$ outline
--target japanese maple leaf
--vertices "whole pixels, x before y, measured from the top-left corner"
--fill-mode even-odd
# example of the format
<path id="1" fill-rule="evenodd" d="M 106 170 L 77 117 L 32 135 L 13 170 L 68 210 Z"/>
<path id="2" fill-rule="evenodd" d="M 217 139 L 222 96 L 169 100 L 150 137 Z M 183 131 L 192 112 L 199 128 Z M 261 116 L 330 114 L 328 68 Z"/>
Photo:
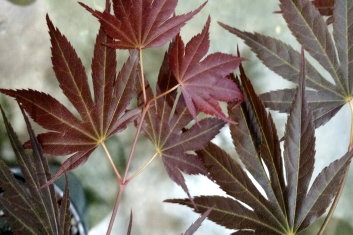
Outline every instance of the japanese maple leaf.
<path id="1" fill-rule="evenodd" d="M 108 43 L 109 46 L 122 49 L 140 49 L 160 46 L 168 42 L 178 34 L 180 30 L 185 24 L 189 20 L 205 6 L 206 2 L 195 10 L 189 13 L 177 16 L 173 15 L 177 4 L 177 0 L 113 0 L 113 7 L 115 15 L 111 15 L 108 11 L 101 12 L 92 9 L 82 3 L 79 3 L 97 18 L 98 18 L 107 34 L 116 41 Z"/>
<path id="2" fill-rule="evenodd" d="M 353 151 L 348 152 L 323 169 L 316 178 L 312 179 L 315 162 L 315 130 L 311 111 L 305 97 L 305 67 L 303 62 L 300 74 L 300 82 L 290 109 L 290 115 L 287 122 L 284 140 L 284 150 L 282 155 L 275 127 L 270 113 L 266 112 L 265 107 L 257 95 L 242 68 L 240 73 L 241 87 L 244 93 L 244 102 L 238 108 L 233 108 L 233 104 L 229 105 L 230 118 L 237 122 L 237 125 L 230 125 L 232 139 L 239 157 L 239 162 L 217 145 L 210 143 L 202 150 L 198 154 L 209 174 L 209 178 L 218 185 L 228 196 L 209 195 L 193 197 L 194 205 L 187 199 L 179 199 L 167 200 L 167 202 L 179 203 L 194 208 L 197 213 L 203 213 L 212 207 L 208 219 L 229 229 L 237 230 L 234 234 L 260 234 L 269 235 L 298 234 L 313 223 L 325 212 L 338 192 L 353 155 Z"/>
<path id="3" fill-rule="evenodd" d="M 214 118 L 206 118 L 201 120 L 196 124 L 190 125 L 193 118 L 188 111 L 183 99 L 176 99 L 176 90 L 163 97 L 156 100 L 152 107 L 148 110 L 143 128 L 148 137 L 155 146 L 156 152 L 161 158 L 169 177 L 176 183 L 181 186 L 184 191 L 190 196 L 182 172 L 188 174 L 205 174 L 207 173 L 203 167 L 201 162 L 194 152 L 196 150 L 202 149 L 207 143 L 217 135 L 225 123 L 221 120 Z M 173 85 L 174 79 L 169 68 L 168 61 L 168 56 L 166 55 L 160 71 L 157 86 L 157 95 L 169 90 Z M 151 96 L 151 90 L 148 88 L 148 95 Z M 174 105 L 175 101 L 178 104 Z"/>
<path id="4" fill-rule="evenodd" d="M 282 14 L 293 34 L 302 46 L 326 71 L 330 79 L 325 78 L 320 71 L 322 69 L 312 65 L 306 60 L 307 72 L 306 76 L 308 89 L 306 93 L 309 105 L 313 111 L 315 126 L 317 127 L 324 124 L 332 118 L 343 106 L 351 101 L 353 96 L 353 48 L 352 44 L 353 38 L 353 1 L 349 0 L 336 0 L 333 15 L 334 20 L 332 25 L 333 30 L 329 29 L 323 17 L 310 0 L 280 0 L 281 6 Z M 289 45 L 276 39 L 259 34 L 248 33 L 226 25 L 221 24 L 225 29 L 243 39 L 246 44 L 251 48 L 266 66 L 284 78 L 292 82 L 297 83 L 297 76 L 300 66 L 300 54 Z M 283 89 L 266 93 L 260 96 L 267 107 L 282 112 L 289 112 L 290 103 L 295 93 L 295 89 Z"/>
<path id="5" fill-rule="evenodd" d="M 51 42 L 53 68 L 57 79 L 63 92 L 78 112 L 81 118 L 77 117 L 58 101 L 50 95 L 34 90 L 15 90 L 1 89 L 0 92 L 13 97 L 19 102 L 33 120 L 50 132 L 37 135 L 44 153 L 51 155 L 62 155 L 73 154 L 69 159 L 65 161 L 51 182 L 65 172 L 76 167 L 86 161 L 93 150 L 108 137 L 125 128 L 127 124 L 134 120 L 139 111 L 126 109 L 132 97 L 136 75 L 136 70 L 138 63 L 138 55 L 135 51 L 123 66 L 120 72 L 116 77 L 116 57 L 115 50 L 102 45 L 113 41 L 101 28 L 97 37 L 92 64 L 92 72 L 94 95 L 94 100 L 92 97 L 85 70 L 80 59 L 69 42 L 52 23 L 47 15 L 47 20 Z"/>
<path id="6" fill-rule="evenodd" d="M 196 118 L 198 111 L 202 111 L 208 114 L 214 115 L 226 121 L 231 121 L 222 111 L 218 103 L 220 101 L 225 101 L 242 100 L 242 95 L 237 86 L 233 81 L 229 80 L 226 76 L 234 71 L 239 65 L 242 59 L 239 57 L 222 53 L 217 53 L 211 54 L 205 57 L 210 45 L 209 37 L 210 17 L 209 17 L 202 32 L 191 39 L 186 46 L 179 35 L 175 39 L 169 56 L 170 68 L 179 84 L 187 107 L 192 116 Z"/>

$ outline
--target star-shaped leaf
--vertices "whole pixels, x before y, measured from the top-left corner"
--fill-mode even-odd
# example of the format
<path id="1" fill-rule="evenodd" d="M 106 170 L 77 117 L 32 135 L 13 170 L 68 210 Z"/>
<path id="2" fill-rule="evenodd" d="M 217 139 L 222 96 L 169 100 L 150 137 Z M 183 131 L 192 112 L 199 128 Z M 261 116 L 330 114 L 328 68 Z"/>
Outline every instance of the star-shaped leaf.
<path id="1" fill-rule="evenodd" d="M 226 121 L 230 121 L 222 111 L 218 103 L 220 101 L 225 101 L 242 100 L 242 96 L 238 88 L 234 82 L 225 77 L 234 71 L 239 65 L 242 59 L 238 57 L 222 53 L 216 53 L 205 56 L 210 46 L 209 35 L 210 19 L 209 17 L 202 32 L 191 39 L 186 46 L 178 34 L 173 44 L 170 55 L 170 67 L 176 79 L 180 85 L 183 96 L 187 106 L 194 119 L 199 111 L 214 115 Z"/>
<path id="2" fill-rule="evenodd" d="M 138 55 L 136 51 L 132 53 L 118 75 L 116 75 L 116 57 L 115 50 L 107 47 L 103 44 L 111 42 L 111 38 L 101 28 L 97 37 L 92 64 L 92 71 L 94 99 L 92 97 L 85 70 L 80 59 L 69 42 L 52 23 L 48 16 L 47 19 L 52 47 L 52 61 L 55 74 L 63 92 L 76 109 L 80 117 L 77 117 L 58 101 L 50 95 L 35 90 L 13 90 L 1 89 L 0 92 L 13 97 L 21 104 L 34 121 L 50 131 L 37 136 L 44 152 L 51 155 L 60 155 L 73 154 L 62 166 L 51 182 L 67 171 L 76 167 L 86 161 L 93 150 L 103 141 L 113 134 L 123 129 L 138 116 L 139 110 L 126 110 L 132 97 L 137 73 Z"/>
<path id="3" fill-rule="evenodd" d="M 333 12 L 333 34 L 332 34 L 320 13 L 310 0 L 281 0 L 280 5 L 283 16 L 293 34 L 306 51 L 326 70 L 332 79 L 328 80 L 322 76 L 319 70 L 306 61 L 307 67 L 307 86 L 312 89 L 307 91 L 308 102 L 313 112 L 315 125 L 317 127 L 327 122 L 341 109 L 343 105 L 351 101 L 353 96 L 353 84 L 352 80 L 353 72 L 353 47 L 351 42 L 353 41 L 353 1 L 349 0 L 336 0 Z M 297 83 L 297 78 L 294 76 L 300 71 L 300 54 L 290 46 L 276 39 L 259 34 L 244 32 L 226 25 L 220 24 L 226 29 L 244 40 L 247 45 L 253 50 L 266 66 L 284 78 L 292 82 Z M 282 112 L 289 112 L 290 104 L 296 89 L 284 89 L 263 94 L 261 97 L 267 107 Z"/>
<path id="4" fill-rule="evenodd" d="M 171 179 L 183 188 L 183 189 L 190 197 L 182 172 L 188 174 L 204 174 L 206 173 L 199 158 L 194 153 L 194 151 L 201 149 L 212 139 L 217 135 L 225 123 L 221 120 L 213 118 L 206 118 L 201 120 L 196 124 L 190 125 L 193 120 L 193 118 L 188 111 L 183 100 L 176 98 L 176 90 L 166 96 L 157 99 L 149 109 L 145 118 L 144 131 L 155 147 L 156 151 L 162 159 L 164 165 L 167 172 Z M 159 75 L 157 86 L 157 95 L 169 90 L 172 86 L 175 80 L 169 68 L 167 55 L 166 53 Z M 147 93 L 151 96 L 151 91 L 149 88 Z M 174 104 L 175 108 L 173 109 Z"/>
<path id="5" fill-rule="evenodd" d="M 113 0 L 113 7 L 115 15 L 111 15 L 108 11 L 101 12 L 92 9 L 82 3 L 79 3 L 96 17 L 98 18 L 107 34 L 116 40 L 107 44 L 113 48 L 129 49 L 139 49 L 157 47 L 165 44 L 174 38 L 185 24 L 189 20 L 205 6 L 206 2 L 195 10 L 186 14 L 176 16 L 173 15 L 177 4 L 177 0 Z"/>
<path id="6" fill-rule="evenodd" d="M 233 108 L 233 104 L 229 105 L 230 117 L 239 124 L 230 124 L 231 133 L 241 164 L 219 147 L 212 143 L 197 153 L 208 171 L 210 179 L 218 184 L 229 197 L 213 196 L 201 196 L 193 198 L 193 202 L 196 206 L 195 212 L 203 213 L 212 207 L 209 219 L 227 228 L 237 230 L 234 234 L 297 234 L 309 226 L 326 211 L 341 185 L 346 170 L 353 156 L 352 150 L 322 170 L 309 188 L 314 166 L 315 145 L 314 126 L 311 112 L 305 98 L 305 68 L 303 59 L 298 88 L 291 106 L 284 139 L 284 153 L 279 163 L 275 153 L 269 156 L 268 152 L 280 152 L 280 148 L 271 117 L 257 95 L 241 67 L 240 72 L 241 86 L 244 93 L 244 101 L 241 107 Z M 166 201 L 181 204 L 194 208 L 193 204 L 187 199 L 174 199 Z M 265 135 L 263 131 L 273 129 L 274 133 Z M 283 163 L 284 169 L 277 164 Z M 279 183 L 286 181 L 285 185 Z"/>

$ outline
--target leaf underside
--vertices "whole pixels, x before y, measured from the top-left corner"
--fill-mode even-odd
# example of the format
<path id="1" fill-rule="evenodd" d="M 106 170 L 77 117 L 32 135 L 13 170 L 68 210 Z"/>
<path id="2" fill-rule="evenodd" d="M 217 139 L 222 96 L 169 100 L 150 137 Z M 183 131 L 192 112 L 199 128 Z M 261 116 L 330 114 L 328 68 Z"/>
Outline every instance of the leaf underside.
<path id="1" fill-rule="evenodd" d="M 309 226 L 325 212 L 340 187 L 345 172 L 353 156 L 353 151 L 349 152 L 323 169 L 319 175 L 314 179 L 314 183 L 309 187 L 314 167 L 315 143 L 313 116 L 305 95 L 305 60 L 302 54 L 299 78 L 299 85 L 294 95 L 295 98 L 290 106 L 290 115 L 286 125 L 284 141 L 284 153 L 281 155 L 278 137 L 270 114 L 266 112 L 265 107 L 256 94 L 242 67 L 240 69 L 241 88 L 244 95 L 244 102 L 238 107 L 234 108 L 234 104 L 230 103 L 228 109 L 231 118 L 239 124 L 230 126 L 233 142 L 241 163 L 235 160 L 226 152 L 214 144 L 210 143 L 203 149 L 197 152 L 208 172 L 209 178 L 218 185 L 229 197 L 213 196 L 205 196 L 195 197 L 192 202 L 186 199 L 171 199 L 165 201 L 185 205 L 195 209 L 200 214 L 212 208 L 208 218 L 218 224 L 230 229 L 238 230 L 234 234 L 296 234 Z"/>
<path id="2" fill-rule="evenodd" d="M 313 2 L 309 0 L 281 0 L 280 3 L 281 12 L 291 32 L 302 46 L 328 73 L 331 78 L 329 82 L 321 73 L 319 69 L 312 66 L 307 60 L 307 75 L 306 73 L 307 86 L 314 90 L 307 90 L 307 101 L 313 113 L 315 126 L 318 127 L 324 124 L 332 118 L 346 103 L 350 102 L 353 96 L 353 84 L 352 80 L 353 70 L 353 48 L 352 44 L 353 36 L 353 1 L 349 0 L 339 0 L 333 1 L 317 0 Z M 269 68 L 284 78 L 294 83 L 298 83 L 298 79 L 295 75 L 300 71 L 300 54 L 290 46 L 276 39 L 255 33 L 245 32 L 227 25 L 220 23 L 222 27 L 239 37 L 252 49 L 260 60 Z M 295 89 L 283 89 L 265 93 L 260 96 L 266 106 L 274 110 L 282 112 L 289 112 L 291 103 L 295 93 Z M 328 15 L 332 13 L 333 31 L 330 31 L 322 15 Z"/>

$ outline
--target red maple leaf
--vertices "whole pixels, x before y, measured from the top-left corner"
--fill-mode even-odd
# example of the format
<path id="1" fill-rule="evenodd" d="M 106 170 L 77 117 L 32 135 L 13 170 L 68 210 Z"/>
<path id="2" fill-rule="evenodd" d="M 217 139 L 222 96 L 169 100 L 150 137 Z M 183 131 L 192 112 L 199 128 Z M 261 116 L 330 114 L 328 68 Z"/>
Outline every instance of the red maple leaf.
<path id="1" fill-rule="evenodd" d="M 207 2 L 203 4 L 195 10 L 186 14 L 176 16 L 173 15 L 177 4 L 177 0 L 113 0 L 113 7 L 115 15 L 111 15 L 108 11 L 101 12 L 94 10 L 82 3 L 79 3 L 101 21 L 100 22 L 107 34 L 111 37 L 115 39 L 115 41 L 108 44 L 111 47 L 123 49 L 141 49 L 161 46 L 169 41 L 178 34 L 182 26 L 203 8 Z"/>
<path id="2" fill-rule="evenodd" d="M 184 100 L 176 98 L 178 92 L 174 90 L 166 95 L 156 100 L 148 110 L 143 127 L 144 131 L 155 147 L 157 153 L 161 158 L 165 168 L 170 178 L 184 190 L 191 199 L 184 177 L 182 173 L 192 175 L 201 174 L 208 175 L 205 170 L 201 161 L 194 152 L 201 149 L 218 134 L 220 129 L 224 126 L 225 122 L 216 118 L 205 118 L 201 120 L 196 124 L 192 122 L 193 118 L 186 107 Z M 175 80 L 171 72 L 168 61 L 168 54 L 166 53 L 161 67 L 159 73 L 156 89 L 157 96 L 171 89 L 174 85 Z M 151 88 L 148 84 L 147 94 L 151 100 L 153 96 Z"/>
<path id="3" fill-rule="evenodd" d="M 234 71 L 240 64 L 242 58 L 227 54 L 221 53 L 217 53 L 211 54 L 205 57 L 210 45 L 209 34 L 210 19 L 209 17 L 202 32 L 191 39 L 186 46 L 179 35 L 175 38 L 169 57 L 170 67 L 176 79 L 180 85 L 182 93 L 188 109 L 195 119 L 199 110 L 209 114 L 215 115 L 224 120 L 230 122 L 231 121 L 222 111 L 217 101 L 225 101 L 242 100 L 242 95 L 236 84 L 225 76 Z"/>
<path id="4" fill-rule="evenodd" d="M 101 28 L 97 37 L 92 64 L 92 71 L 94 99 L 92 97 L 85 70 L 80 59 L 69 42 L 52 23 L 47 15 L 47 20 L 52 48 L 52 64 L 57 79 L 63 92 L 78 112 L 80 119 L 71 113 L 66 107 L 50 95 L 34 90 L 16 90 L 0 89 L 0 92 L 13 97 L 18 101 L 34 121 L 49 131 L 38 135 L 38 139 L 42 146 L 44 153 L 51 155 L 62 155 L 73 154 L 70 158 L 65 161 L 50 183 L 69 170 L 75 168 L 87 160 L 92 151 L 108 137 L 123 129 L 138 116 L 140 110 L 126 110 L 132 98 L 137 73 L 138 59 L 137 51 L 132 52 L 128 60 L 123 66 L 120 73 L 116 76 L 116 54 L 114 49 L 103 46 L 113 40 Z"/>

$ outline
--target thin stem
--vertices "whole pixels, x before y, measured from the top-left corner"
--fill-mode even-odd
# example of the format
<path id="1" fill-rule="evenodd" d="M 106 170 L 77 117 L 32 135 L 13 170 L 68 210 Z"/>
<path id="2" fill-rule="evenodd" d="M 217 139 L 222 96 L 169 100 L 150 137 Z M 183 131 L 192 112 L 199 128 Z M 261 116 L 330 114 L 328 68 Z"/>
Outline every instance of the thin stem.
<path id="1" fill-rule="evenodd" d="M 160 98 L 170 93 L 178 88 L 179 84 L 153 98 L 147 102 L 147 98 L 145 88 L 145 83 L 142 54 L 142 49 L 139 49 L 139 54 L 141 75 L 143 96 L 144 102 L 144 106 L 138 126 L 130 152 L 128 158 L 124 175 L 124 177 L 122 178 L 114 163 L 110 154 L 104 142 L 101 143 L 102 146 L 114 170 L 119 182 L 120 187 L 118 195 L 114 205 L 114 207 L 107 232 L 106 234 L 109 235 L 111 233 L 115 219 L 122 197 L 125 187 L 128 183 L 140 174 L 141 174 L 144 169 L 159 155 L 156 152 L 153 157 L 136 173 L 134 175 L 127 179 L 127 175 L 129 170 L 136 147 L 138 139 L 142 129 L 142 125 L 148 110 L 149 110 L 151 104 Z"/>
<path id="2" fill-rule="evenodd" d="M 149 103 L 147 103 L 146 107 L 144 107 L 139 123 L 134 139 L 133 144 L 130 150 L 127 163 L 123 180 L 123 182 L 124 184 L 127 177 L 127 174 L 129 170 L 131 163 L 134 152 L 136 148 L 137 143 L 142 127 L 143 121 L 147 113 L 149 107 Z"/>
<path id="3" fill-rule="evenodd" d="M 172 110 L 171 111 L 169 115 L 168 121 L 169 123 L 174 115 L 177 105 L 181 95 L 181 90 L 178 90 L 175 100 L 173 104 Z"/>
<path id="4" fill-rule="evenodd" d="M 324 222 L 321 227 L 318 233 L 318 235 L 322 235 L 326 228 L 333 215 L 334 212 L 338 204 L 340 198 L 342 194 L 348 174 L 349 170 L 349 166 L 346 167 L 342 182 L 338 191 L 333 202 L 327 215 Z M 350 140 L 349 144 L 348 151 L 351 151 L 353 148 L 353 103 L 352 99 L 349 103 L 351 112 L 351 123 L 350 136 Z"/>
<path id="5" fill-rule="evenodd" d="M 127 179 L 126 180 L 125 182 L 127 183 L 133 180 L 134 179 L 144 171 L 153 161 L 158 155 L 158 152 L 156 152 L 147 163 L 142 166 L 137 172 Z"/>
<path id="6" fill-rule="evenodd" d="M 154 102 L 158 99 L 164 96 L 165 96 L 170 93 L 177 89 L 180 85 L 181 84 L 178 84 L 168 90 L 151 99 L 149 102 L 150 103 Z"/>
<path id="7" fill-rule="evenodd" d="M 129 169 L 130 167 L 134 152 L 136 148 L 137 143 L 142 127 L 143 122 L 148 110 L 150 107 L 150 105 L 158 99 L 170 93 L 175 90 L 179 87 L 179 84 L 170 89 L 149 100 L 143 109 L 137 130 L 135 135 L 133 144 L 130 150 L 127 163 L 125 172 L 123 180 L 123 183 L 125 183 Z"/>
<path id="8" fill-rule="evenodd" d="M 140 47 L 139 52 L 139 61 L 141 76 L 141 80 L 143 96 L 144 104 L 146 104 L 147 100 L 146 92 L 145 87 L 145 79 L 144 75 L 143 58 L 142 50 Z"/>
<path id="9" fill-rule="evenodd" d="M 104 140 L 101 144 L 101 145 L 103 148 L 114 171 L 116 175 L 119 182 L 123 181 L 122 180 L 122 178 L 118 170 L 115 166 L 114 162 L 106 146 Z"/>
<path id="10" fill-rule="evenodd" d="M 121 184 L 120 183 L 119 192 L 115 202 L 114 207 L 107 231 L 106 235 L 110 235 L 114 224 L 115 219 L 120 203 L 122 199 L 123 191 L 124 193 L 125 187 L 127 185 Z"/>
<path id="11" fill-rule="evenodd" d="M 351 125 L 350 134 L 350 138 L 349 149 L 347 150 L 351 151 L 353 148 L 353 102 L 352 104 L 353 100 L 352 99 L 349 103 L 351 111 Z"/>

